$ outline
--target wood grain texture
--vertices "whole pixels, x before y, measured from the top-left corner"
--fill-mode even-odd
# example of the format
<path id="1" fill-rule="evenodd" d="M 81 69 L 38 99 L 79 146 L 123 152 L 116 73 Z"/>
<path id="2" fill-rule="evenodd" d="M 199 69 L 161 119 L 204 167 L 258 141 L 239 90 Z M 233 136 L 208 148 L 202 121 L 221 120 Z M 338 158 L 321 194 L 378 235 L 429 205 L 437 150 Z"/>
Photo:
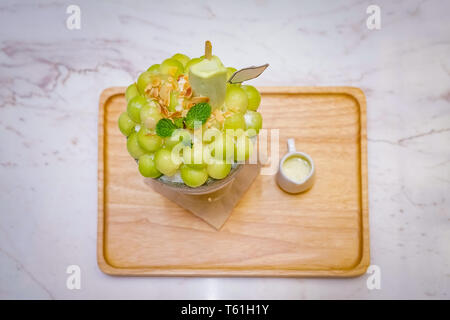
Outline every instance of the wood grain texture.
<path id="1" fill-rule="evenodd" d="M 229 276 L 324 277 L 329 276 L 344 277 L 362 275 L 370 263 L 368 212 L 366 106 L 365 97 L 361 89 L 350 87 L 261 87 L 262 101 L 259 111 L 263 114 L 265 129 L 280 129 L 280 158 L 287 150 L 285 142 L 290 137 L 295 137 L 297 149 L 311 155 L 315 162 L 317 172 L 315 186 L 304 194 L 290 195 L 278 189 L 274 176 L 260 175 L 235 208 L 231 217 L 220 231 L 215 230 L 201 220 L 150 189 L 138 172 L 135 161 L 127 154 L 126 141 L 117 128 L 117 118 L 126 108 L 124 94 L 125 88 L 108 88 L 101 94 L 99 112 L 98 195 L 98 265 L 103 272 L 113 275 L 184 276 Z"/>

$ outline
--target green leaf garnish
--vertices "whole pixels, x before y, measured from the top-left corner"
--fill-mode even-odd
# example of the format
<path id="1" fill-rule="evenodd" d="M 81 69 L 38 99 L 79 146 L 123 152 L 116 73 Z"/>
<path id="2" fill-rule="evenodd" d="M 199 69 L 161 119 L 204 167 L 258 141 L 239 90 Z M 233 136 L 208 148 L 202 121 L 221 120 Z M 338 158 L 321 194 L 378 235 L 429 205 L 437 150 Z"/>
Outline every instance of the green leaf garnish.
<path id="1" fill-rule="evenodd" d="M 173 119 L 174 125 L 178 128 L 183 128 L 184 126 L 184 118 L 180 117 L 176 118 Z"/>
<path id="2" fill-rule="evenodd" d="M 196 122 L 198 123 L 205 124 L 207 120 L 210 116 L 211 114 L 211 106 L 207 103 L 199 103 L 195 105 L 194 105 L 188 112 L 185 119 L 186 126 L 191 129 L 196 129 Z"/>
<path id="3" fill-rule="evenodd" d="M 169 119 L 165 118 L 159 120 L 156 126 L 156 132 L 158 136 L 163 137 L 170 137 L 175 129 L 177 129 L 177 128 L 173 122 Z"/>

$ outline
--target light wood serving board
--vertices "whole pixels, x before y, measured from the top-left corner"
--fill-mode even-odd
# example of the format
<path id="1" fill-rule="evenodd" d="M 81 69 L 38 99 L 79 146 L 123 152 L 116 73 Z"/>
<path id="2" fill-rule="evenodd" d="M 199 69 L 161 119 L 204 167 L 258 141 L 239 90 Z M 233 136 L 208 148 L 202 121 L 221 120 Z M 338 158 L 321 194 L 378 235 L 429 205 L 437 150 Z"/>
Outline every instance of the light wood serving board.
<path id="1" fill-rule="evenodd" d="M 263 128 L 280 130 L 280 157 L 287 152 L 286 141 L 289 137 L 295 137 L 297 150 L 311 154 L 316 166 L 316 181 L 312 189 L 304 194 L 290 195 L 279 189 L 273 175 L 260 175 L 237 205 L 228 221 L 221 230 L 217 231 L 201 220 L 152 190 L 139 174 L 136 163 L 127 153 L 126 140 L 118 130 L 117 119 L 126 108 L 123 88 L 108 88 L 101 94 L 99 113 L 98 193 L 98 265 L 103 272 L 113 275 L 178 276 L 235 276 L 316 277 L 329 276 L 344 277 L 364 274 L 369 264 L 369 229 L 368 218 L 366 108 L 365 96 L 360 89 L 349 87 L 261 87 L 262 101 L 259 111 L 263 114 Z"/>

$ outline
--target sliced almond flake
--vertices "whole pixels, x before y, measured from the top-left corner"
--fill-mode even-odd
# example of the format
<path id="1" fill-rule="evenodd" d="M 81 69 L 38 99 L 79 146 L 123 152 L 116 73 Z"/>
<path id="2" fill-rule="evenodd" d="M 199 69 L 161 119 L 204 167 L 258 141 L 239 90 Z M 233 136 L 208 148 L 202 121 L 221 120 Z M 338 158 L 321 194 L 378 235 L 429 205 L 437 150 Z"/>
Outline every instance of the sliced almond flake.
<path id="1" fill-rule="evenodd" d="M 171 89 L 170 85 L 166 84 L 164 84 L 161 88 L 161 89 L 159 94 L 163 105 L 169 105 L 170 101 L 170 97 L 172 89 Z"/>
<path id="2" fill-rule="evenodd" d="M 164 100 L 165 104 L 165 105 L 169 106 L 170 104 L 170 93 L 169 95 L 165 101 Z"/>
<path id="3" fill-rule="evenodd" d="M 186 90 L 181 93 L 181 95 L 187 98 L 191 98 L 192 96 L 192 88 L 190 87 L 189 86 Z"/>
<path id="4" fill-rule="evenodd" d="M 162 106 L 161 111 L 162 114 L 167 118 L 169 116 L 169 112 L 165 106 Z"/>
<path id="5" fill-rule="evenodd" d="M 221 111 L 217 109 L 214 112 L 215 117 L 219 122 L 223 122 L 224 120 L 224 118 Z"/>
<path id="6" fill-rule="evenodd" d="M 154 98 L 158 98 L 159 94 L 159 88 L 155 87 L 157 88 L 154 88 L 152 87 L 149 92 L 149 96 Z"/>
<path id="7" fill-rule="evenodd" d="M 210 118 L 206 123 L 206 126 L 207 124 L 208 128 L 215 127 L 219 124 L 221 127 L 221 122 L 217 120 L 219 119 L 214 118 Z"/>
<path id="8" fill-rule="evenodd" d="M 168 117 L 174 119 L 172 118 L 177 118 L 181 117 L 181 112 L 177 111 L 175 112 L 171 112 Z"/>
<path id="9" fill-rule="evenodd" d="M 191 102 L 196 104 L 199 103 L 205 102 L 209 102 L 209 97 L 199 96 L 197 97 L 192 97 L 190 100 Z"/>

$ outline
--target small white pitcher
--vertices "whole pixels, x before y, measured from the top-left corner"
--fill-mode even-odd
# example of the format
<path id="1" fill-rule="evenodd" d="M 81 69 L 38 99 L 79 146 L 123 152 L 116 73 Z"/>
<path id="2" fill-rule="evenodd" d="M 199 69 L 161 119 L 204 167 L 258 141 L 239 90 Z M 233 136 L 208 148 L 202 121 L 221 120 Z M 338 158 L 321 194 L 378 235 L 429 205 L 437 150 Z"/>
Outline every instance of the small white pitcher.
<path id="1" fill-rule="evenodd" d="M 280 188 L 289 193 L 298 193 L 303 192 L 311 188 L 314 183 L 315 173 L 315 167 L 314 163 L 312 159 L 308 154 L 301 152 L 296 151 L 295 145 L 295 141 L 293 138 L 287 139 L 288 151 L 282 158 L 279 165 L 279 168 L 276 179 L 278 184 Z M 309 173 L 303 181 L 298 182 L 291 179 L 287 176 L 283 170 L 283 165 L 286 160 L 291 157 L 299 157 L 305 160 L 309 163 L 311 169 Z"/>

